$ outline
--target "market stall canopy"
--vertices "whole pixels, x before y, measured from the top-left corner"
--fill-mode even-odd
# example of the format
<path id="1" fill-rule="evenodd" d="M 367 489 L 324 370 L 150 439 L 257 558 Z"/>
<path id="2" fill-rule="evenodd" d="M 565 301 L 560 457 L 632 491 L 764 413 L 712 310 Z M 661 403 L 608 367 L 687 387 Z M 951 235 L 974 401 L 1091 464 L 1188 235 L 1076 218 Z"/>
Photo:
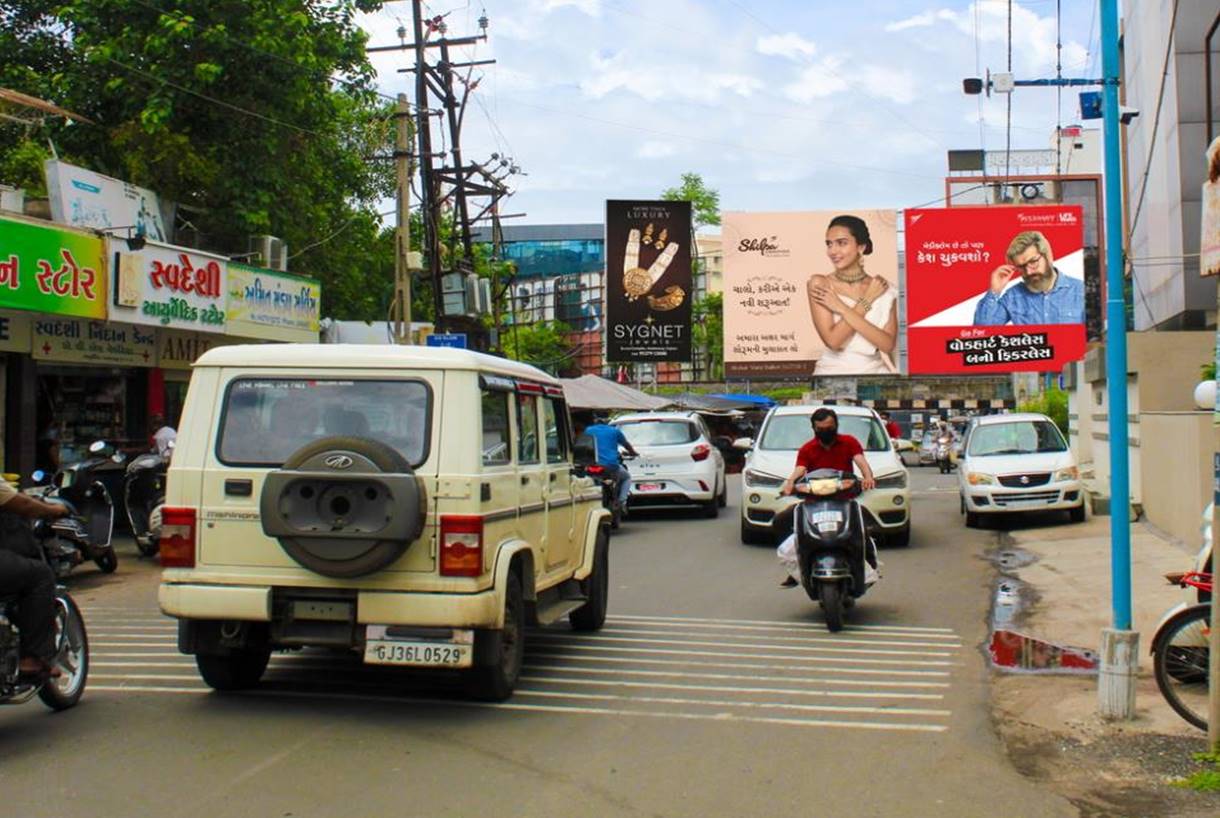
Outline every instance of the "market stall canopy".
<path id="1" fill-rule="evenodd" d="M 672 405 L 673 399 L 654 396 L 628 386 L 616 383 L 596 375 L 585 375 L 574 379 L 562 379 L 566 402 L 573 409 L 622 410 L 646 411 L 659 409 Z"/>
<path id="2" fill-rule="evenodd" d="M 763 395 L 757 395 L 733 393 L 712 393 L 709 397 L 717 398 L 739 402 L 743 404 L 740 408 L 768 409 L 777 405 L 776 401 Z"/>
<path id="3" fill-rule="evenodd" d="M 744 402 L 711 395 L 687 392 L 676 395 L 670 396 L 671 403 L 681 408 L 702 412 L 726 414 L 738 411 L 758 409 L 759 405 L 752 402 Z"/>

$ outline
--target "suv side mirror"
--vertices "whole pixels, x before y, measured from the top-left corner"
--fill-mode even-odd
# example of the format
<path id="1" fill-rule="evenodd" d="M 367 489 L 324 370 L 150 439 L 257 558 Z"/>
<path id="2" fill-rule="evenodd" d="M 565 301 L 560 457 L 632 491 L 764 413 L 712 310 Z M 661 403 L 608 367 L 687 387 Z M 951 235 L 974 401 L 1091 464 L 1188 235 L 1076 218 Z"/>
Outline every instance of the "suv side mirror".
<path id="1" fill-rule="evenodd" d="M 753 439 L 746 437 L 735 439 L 732 444 L 733 448 L 747 451 L 753 448 L 754 444 Z"/>

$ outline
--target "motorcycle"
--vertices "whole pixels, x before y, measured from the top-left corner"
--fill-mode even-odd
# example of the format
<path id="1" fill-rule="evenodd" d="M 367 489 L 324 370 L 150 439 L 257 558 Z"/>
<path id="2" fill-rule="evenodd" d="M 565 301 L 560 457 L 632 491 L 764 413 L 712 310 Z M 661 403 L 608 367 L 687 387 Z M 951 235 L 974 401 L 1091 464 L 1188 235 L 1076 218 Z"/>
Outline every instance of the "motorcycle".
<path id="1" fill-rule="evenodd" d="M 797 492 L 802 498 L 776 515 L 775 526 L 783 533 L 796 532 L 796 552 L 801 584 L 810 598 L 822 607 L 829 631 L 837 632 L 844 626 L 845 612 L 876 582 L 875 568 L 866 561 L 870 553 L 876 562 L 876 546 L 868 533 L 862 509 L 855 499 L 861 492 L 860 482 L 853 474 L 832 469 L 820 469 L 809 473 L 797 483 Z"/>
<path id="2" fill-rule="evenodd" d="M 16 597 L 0 596 L 0 704 L 22 704 L 37 696 L 51 709 L 62 710 L 75 706 L 83 694 L 89 669 L 89 652 L 86 630 L 80 610 L 65 588 L 57 586 L 55 597 L 54 622 L 55 656 L 50 663 L 62 673 L 58 678 L 24 678 L 19 674 L 20 650 L 20 634 L 13 621 L 16 604 Z M 51 562 L 50 544 L 56 536 L 52 531 L 53 525 L 41 520 L 33 525 L 34 539 L 40 543 L 43 559 Z"/>
<path id="3" fill-rule="evenodd" d="M 133 458 L 127 466 L 123 489 L 126 512 L 139 553 L 143 556 L 152 556 L 158 552 L 161 532 L 161 511 L 165 503 L 166 475 L 174 445 L 171 441 L 169 454 L 165 457 L 155 452 L 143 454 Z"/>
<path id="4" fill-rule="evenodd" d="M 41 486 L 31 491 L 49 502 L 58 502 L 67 506 L 72 513 L 51 523 L 47 549 L 49 561 L 58 578 L 63 578 L 78 564 L 86 559 L 92 559 L 103 573 L 113 573 L 117 568 L 117 557 L 112 541 L 114 518 L 114 504 L 109 491 L 98 478 L 98 472 L 124 463 L 125 457 L 104 441 L 97 441 L 89 447 L 90 457 L 57 471 L 47 487 L 47 475 L 39 470 L 30 475 L 34 483 Z"/>
<path id="5" fill-rule="evenodd" d="M 953 468 L 953 442 L 950 436 L 944 435 L 937 438 L 935 444 L 934 453 L 935 461 L 941 474 L 949 473 Z"/>
<path id="6" fill-rule="evenodd" d="M 603 506 L 611 515 L 611 530 L 617 530 L 620 526 L 625 510 L 619 500 L 619 482 L 616 475 L 607 467 L 596 463 L 595 448 L 591 438 L 582 435 L 576 442 L 575 450 L 576 470 L 579 475 L 592 478 L 601 489 Z M 631 455 L 623 455 L 623 461 L 631 459 Z"/>

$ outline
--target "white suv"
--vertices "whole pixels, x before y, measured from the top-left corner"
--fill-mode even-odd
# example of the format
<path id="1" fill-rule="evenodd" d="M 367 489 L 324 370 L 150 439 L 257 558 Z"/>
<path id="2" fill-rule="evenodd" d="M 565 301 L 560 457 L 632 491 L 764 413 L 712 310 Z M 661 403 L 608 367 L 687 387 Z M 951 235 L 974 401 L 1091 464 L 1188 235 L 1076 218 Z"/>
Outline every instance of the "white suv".
<path id="1" fill-rule="evenodd" d="M 960 508 L 968 527 L 977 527 L 983 514 L 1041 511 L 1062 509 L 1067 511 L 1073 523 L 1085 520 L 1084 492 L 1075 458 L 1060 431 L 1049 417 L 1034 412 L 978 417 L 970 428 L 964 446 L 964 455 L 958 466 Z"/>
<path id="2" fill-rule="evenodd" d="M 727 501 L 727 485 L 723 455 L 711 441 L 711 434 L 702 418 L 695 412 L 655 412 L 622 416 L 613 421 L 639 454 L 639 459 L 628 462 L 627 467 L 631 474 L 631 485 L 628 503 L 630 507 L 665 505 L 700 505 L 707 517 L 716 517 Z"/>
<path id="3" fill-rule="evenodd" d="M 163 612 L 179 619 L 179 648 L 195 657 L 203 680 L 218 690 L 256 685 L 274 649 L 316 646 L 357 652 L 369 664 L 463 669 L 470 694 L 496 700 L 509 696 L 521 671 L 527 622 L 545 624 L 566 615 L 576 630 L 599 630 L 605 619 L 608 594 L 608 517 L 590 480 L 572 473 L 569 418 L 559 381 L 532 367 L 463 350 L 403 346 L 263 345 L 214 348 L 198 360 L 190 383 L 168 481 L 160 554 L 164 569 L 158 597 Z"/>
<path id="4" fill-rule="evenodd" d="M 776 513 L 794 500 L 778 496 L 784 480 L 792 471 L 798 449 L 813 437 L 811 419 L 818 405 L 775 407 L 765 417 L 757 440 L 743 439 L 733 444 L 750 450 L 742 472 L 743 492 L 741 519 L 741 539 L 744 544 L 762 544 L 775 540 L 772 524 Z M 866 513 L 866 521 L 871 531 L 888 545 L 908 546 L 911 531 L 909 481 L 907 469 L 897 454 L 880 418 L 871 408 L 855 406 L 834 406 L 841 432 L 859 439 L 877 483 L 876 489 L 861 494 L 859 501 Z"/>

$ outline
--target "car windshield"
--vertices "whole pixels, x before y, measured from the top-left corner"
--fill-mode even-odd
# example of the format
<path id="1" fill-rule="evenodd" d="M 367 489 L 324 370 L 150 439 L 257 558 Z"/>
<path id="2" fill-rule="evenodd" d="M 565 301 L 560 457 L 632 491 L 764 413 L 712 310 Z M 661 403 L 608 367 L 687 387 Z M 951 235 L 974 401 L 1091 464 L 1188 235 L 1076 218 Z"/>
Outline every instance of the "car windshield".
<path id="1" fill-rule="evenodd" d="M 698 432 L 693 424 L 684 420 L 642 420 L 638 421 L 628 421 L 615 424 L 633 446 L 649 446 L 689 444 L 698 439 Z"/>
<path id="2" fill-rule="evenodd" d="M 759 448 L 765 450 L 797 450 L 814 436 L 809 415 L 801 414 L 772 415 L 765 428 Z M 875 417 L 843 414 L 838 416 L 840 433 L 855 437 L 866 451 L 887 451 L 891 446 L 882 427 Z"/>
<path id="3" fill-rule="evenodd" d="M 222 428 L 217 453 L 223 463 L 278 467 L 303 445 L 323 437 L 340 436 L 371 438 L 389 445 L 402 454 L 413 467 L 426 460 L 429 434 L 430 392 L 421 381 L 375 381 L 286 379 L 239 379 L 231 383 L 226 393 Z"/>
<path id="4" fill-rule="evenodd" d="M 1061 433 L 1053 423 L 1043 420 L 1026 420 L 992 424 L 978 425 L 970 434 L 968 455 L 975 456 L 1009 455 L 1067 451 L 1067 446 Z"/>

